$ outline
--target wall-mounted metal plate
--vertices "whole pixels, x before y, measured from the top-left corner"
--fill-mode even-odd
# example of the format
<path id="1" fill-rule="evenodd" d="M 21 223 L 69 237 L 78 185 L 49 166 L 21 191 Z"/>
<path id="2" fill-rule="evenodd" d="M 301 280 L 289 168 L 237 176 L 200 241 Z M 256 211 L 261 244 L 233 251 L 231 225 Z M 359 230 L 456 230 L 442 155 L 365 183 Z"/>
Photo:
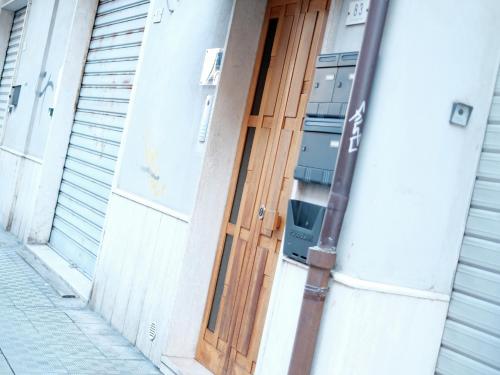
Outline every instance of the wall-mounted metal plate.
<path id="1" fill-rule="evenodd" d="M 153 23 L 161 23 L 164 10 L 163 6 L 162 8 L 156 8 L 153 14 Z"/>
<path id="2" fill-rule="evenodd" d="M 309 248 L 317 244 L 325 212 L 325 207 L 306 202 L 295 200 L 290 200 L 288 205 L 287 220 L 285 232 L 284 255 L 302 263 L 306 263 Z"/>
<path id="3" fill-rule="evenodd" d="M 149 333 L 149 337 L 150 341 L 154 341 L 154 340 L 156 337 L 156 325 L 153 321 L 150 325 Z"/>
<path id="4" fill-rule="evenodd" d="M 457 102 L 453 103 L 451 115 L 449 120 L 451 124 L 457 125 L 465 127 L 468 123 L 473 109 L 473 107 L 462 103 Z"/>
<path id="5" fill-rule="evenodd" d="M 14 85 L 16 86 L 12 86 L 10 95 L 9 96 L 9 111 L 11 111 L 14 109 L 18 106 L 21 89 L 22 86 L 20 85 Z"/>
<path id="6" fill-rule="evenodd" d="M 346 26 L 366 23 L 369 7 L 369 0 L 352 0 L 349 5 L 348 14 L 346 20 Z"/>

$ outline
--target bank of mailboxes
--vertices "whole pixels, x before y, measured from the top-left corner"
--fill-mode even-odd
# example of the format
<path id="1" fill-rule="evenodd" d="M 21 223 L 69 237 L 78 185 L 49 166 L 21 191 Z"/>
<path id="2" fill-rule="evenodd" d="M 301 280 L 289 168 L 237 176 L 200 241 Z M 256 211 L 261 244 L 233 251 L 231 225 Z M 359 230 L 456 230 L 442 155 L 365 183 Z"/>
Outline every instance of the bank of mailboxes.
<path id="1" fill-rule="evenodd" d="M 307 107 L 307 116 L 336 118 L 345 117 L 351 88 L 354 76 L 358 53 L 343 53 L 341 54 L 336 54 L 320 55 L 317 60 L 315 75 Z"/>
<path id="2" fill-rule="evenodd" d="M 353 82 L 358 53 L 354 52 L 323 55 L 318 56 L 315 75 L 306 111 L 306 117 L 304 121 L 302 142 L 298 162 L 294 174 L 295 178 L 305 183 L 328 185 L 332 183 L 337 156 L 351 89 Z M 309 247 L 317 245 L 325 211 L 325 207 L 302 201 L 290 200 L 289 202 L 285 235 L 284 254 L 289 257 L 305 264 Z"/>
<path id="3" fill-rule="evenodd" d="M 358 53 L 344 53 L 320 55 L 317 60 L 315 75 L 306 112 L 307 116 L 304 123 L 304 132 L 298 164 L 295 170 L 294 177 L 299 180 L 306 182 L 327 185 L 331 184 L 346 111 L 354 76 Z"/>
<path id="4" fill-rule="evenodd" d="M 300 152 L 299 160 L 294 173 L 294 178 L 309 183 L 314 183 L 326 185 L 330 185 L 332 181 L 335 163 L 337 156 L 343 124 L 343 119 L 306 118 L 303 129 L 304 130 Z"/>

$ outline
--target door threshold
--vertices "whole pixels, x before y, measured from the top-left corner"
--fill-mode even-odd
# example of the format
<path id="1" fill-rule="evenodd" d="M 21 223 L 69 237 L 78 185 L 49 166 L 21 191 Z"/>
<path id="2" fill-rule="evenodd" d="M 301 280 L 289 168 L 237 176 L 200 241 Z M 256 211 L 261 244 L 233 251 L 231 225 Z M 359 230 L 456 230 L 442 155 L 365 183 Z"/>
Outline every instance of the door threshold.
<path id="1" fill-rule="evenodd" d="M 160 369 L 163 374 L 168 375 L 213 375 L 213 373 L 207 369 L 199 362 L 193 358 L 178 357 L 166 356 L 162 356 Z"/>
<path id="2" fill-rule="evenodd" d="M 92 287 L 92 281 L 75 268 L 68 262 L 47 245 L 41 245 L 29 244 L 18 250 L 19 255 L 23 257 L 36 271 L 54 287 L 61 296 L 67 298 L 78 297 L 86 302 L 89 300 Z"/>

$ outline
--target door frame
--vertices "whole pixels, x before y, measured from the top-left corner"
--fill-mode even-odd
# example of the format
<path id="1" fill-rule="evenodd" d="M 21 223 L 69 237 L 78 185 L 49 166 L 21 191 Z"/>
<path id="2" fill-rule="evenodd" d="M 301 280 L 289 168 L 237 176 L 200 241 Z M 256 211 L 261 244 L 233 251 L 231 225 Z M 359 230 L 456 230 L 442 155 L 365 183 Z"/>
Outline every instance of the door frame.
<path id="1" fill-rule="evenodd" d="M 206 326 L 211 309 L 213 305 L 213 300 L 209 302 L 210 296 L 214 295 L 220 269 L 227 232 L 223 227 L 224 223 L 229 223 L 229 218 L 231 213 L 242 160 L 249 127 L 247 124 L 249 120 L 252 105 L 253 105 L 264 49 L 269 24 L 264 23 L 269 17 L 268 13 L 272 0 L 268 0 L 261 28 L 258 34 L 258 47 L 253 62 L 253 66 L 249 88 L 246 94 L 246 98 L 244 106 L 244 114 L 239 126 L 240 127 L 236 150 L 234 153 L 234 162 L 232 168 L 228 170 L 230 178 L 229 184 L 227 192 L 224 196 L 223 213 L 222 221 L 217 228 L 218 239 L 215 248 L 215 257 L 211 270 L 210 282 L 205 300 L 203 313 L 197 341 L 195 358 L 198 360 L 200 353 L 203 339 L 202 336 L 207 333 Z M 237 224 L 233 224 L 234 229 Z M 234 247 L 235 243 L 231 245 Z M 228 267 L 231 262 L 229 261 Z"/>
<path id="2" fill-rule="evenodd" d="M 205 301 L 202 323 L 197 341 L 196 358 L 200 357 L 203 352 L 202 347 L 213 339 L 206 327 L 213 304 L 209 299 L 214 295 L 224 249 L 224 245 L 231 226 L 236 229 L 236 224 L 229 224 L 229 217 L 233 208 L 233 202 L 238 179 L 247 136 L 247 132 L 250 127 L 249 123 L 252 118 L 251 109 L 254 101 L 268 30 L 269 24 L 263 24 L 259 36 L 259 45 L 254 62 L 251 84 L 247 94 L 244 115 L 240 125 L 241 129 L 237 147 L 233 167 L 230 171 L 230 181 L 229 188 L 222 206 L 224 211 L 223 220 L 217 229 L 218 238 L 216 250 L 216 255 L 212 269 L 208 291 Z M 315 25 L 313 31 L 310 51 L 307 56 L 303 79 L 308 76 L 312 79 L 311 65 L 314 68 L 314 61 L 321 48 L 328 17 L 329 0 L 325 0 L 325 14 L 317 20 L 323 20 L 319 27 Z M 284 94 L 287 98 L 291 90 L 297 89 L 295 78 L 295 63 L 300 57 L 296 55 L 288 68 L 285 66 L 283 72 L 285 76 L 284 81 L 288 87 Z M 280 5 L 281 1 L 269 0 L 266 9 L 264 20 L 270 20 L 272 7 Z M 311 5 L 313 10 L 320 4 L 313 4 L 306 0 L 298 1 L 299 7 L 307 10 Z M 290 148 L 290 153 L 287 157 L 287 163 L 294 158 L 293 147 L 299 149 L 299 144 L 291 141 Z M 291 104 L 287 100 L 283 105 L 283 116 L 287 117 L 285 107 Z M 297 41 L 292 43 L 302 42 L 302 37 L 299 32 Z M 300 90 L 303 90 L 305 81 L 301 81 Z M 278 96 L 277 104 L 284 100 Z M 297 109 L 300 114 L 300 107 L 298 98 Z M 293 72 L 293 78 L 287 76 Z M 316 41 L 314 41 L 314 34 L 316 34 Z M 227 223 L 227 228 L 222 227 Z M 237 240 L 236 235 L 232 240 Z M 237 246 L 233 243 L 233 249 Z M 215 345 L 213 350 L 217 350 Z"/>
<path id="3" fill-rule="evenodd" d="M 188 233 L 183 262 L 174 303 L 175 308 L 172 314 L 167 341 L 163 353 L 168 357 L 195 358 L 196 348 L 202 322 L 220 234 L 221 225 L 223 221 L 237 150 L 241 137 L 241 131 L 259 43 L 268 0 L 235 0 L 225 48 L 225 54 L 219 86 L 216 94 L 197 195 Z"/>

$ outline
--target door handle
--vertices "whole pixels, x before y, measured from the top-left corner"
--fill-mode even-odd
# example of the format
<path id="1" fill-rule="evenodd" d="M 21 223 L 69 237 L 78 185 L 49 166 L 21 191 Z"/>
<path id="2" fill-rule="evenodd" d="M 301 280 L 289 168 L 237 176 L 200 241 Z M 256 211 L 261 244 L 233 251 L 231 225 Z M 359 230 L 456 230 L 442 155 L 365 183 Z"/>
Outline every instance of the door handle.
<path id="1" fill-rule="evenodd" d="M 273 233 L 275 230 L 279 230 L 281 226 L 282 222 L 282 218 L 279 214 L 278 211 L 274 211 L 268 210 L 265 215 L 265 216 L 264 220 L 263 218 L 262 233 L 270 237 Z"/>
<path id="2" fill-rule="evenodd" d="M 258 218 L 259 220 L 263 220 L 265 215 L 265 206 L 263 205 L 261 205 L 258 211 Z"/>

